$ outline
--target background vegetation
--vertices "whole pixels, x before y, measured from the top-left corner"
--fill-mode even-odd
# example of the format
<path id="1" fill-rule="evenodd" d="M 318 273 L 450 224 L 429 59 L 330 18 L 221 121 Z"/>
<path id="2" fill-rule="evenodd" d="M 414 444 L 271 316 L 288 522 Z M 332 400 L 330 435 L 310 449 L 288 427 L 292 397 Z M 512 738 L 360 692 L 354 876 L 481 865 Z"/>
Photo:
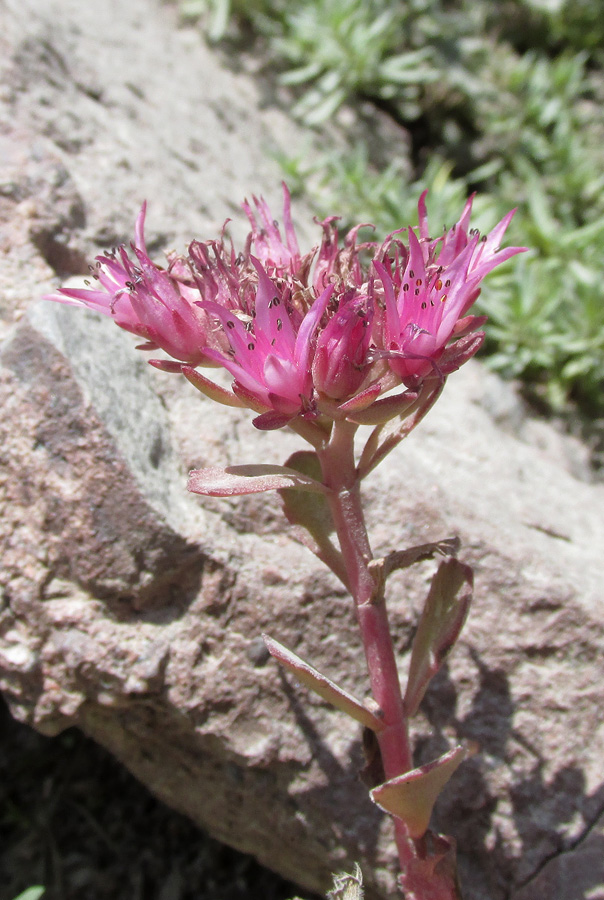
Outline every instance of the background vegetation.
<path id="1" fill-rule="evenodd" d="M 265 76 L 295 91 L 294 113 L 311 127 L 324 126 L 347 110 L 377 109 L 401 130 L 376 154 L 373 128 L 357 129 L 357 144 L 350 154 L 328 149 L 318 156 L 304 150 L 282 161 L 285 177 L 294 189 L 309 188 L 319 213 L 341 213 L 344 226 L 356 221 L 374 222 L 379 236 L 415 220 L 417 195 L 424 186 L 430 187 L 429 211 L 438 226 L 453 223 L 467 194 L 477 190 L 475 225 L 486 231 L 509 207 L 519 207 L 508 238 L 531 252 L 505 266 L 501 274 L 493 275 L 480 305 L 489 315 L 488 364 L 508 376 L 520 378 L 529 394 L 557 412 L 568 408 L 569 401 L 590 417 L 604 416 L 604 24 L 604 7 L 599 0 L 315 0 L 181 0 L 181 15 L 199 22 L 207 37 L 231 50 L 250 50 L 266 61 Z"/>

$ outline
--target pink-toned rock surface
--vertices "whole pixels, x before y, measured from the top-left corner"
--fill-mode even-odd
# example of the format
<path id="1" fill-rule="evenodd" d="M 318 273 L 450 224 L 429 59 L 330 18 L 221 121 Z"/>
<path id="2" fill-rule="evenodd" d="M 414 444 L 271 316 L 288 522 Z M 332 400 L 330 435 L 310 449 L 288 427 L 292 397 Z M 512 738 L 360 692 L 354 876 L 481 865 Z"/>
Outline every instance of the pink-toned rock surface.
<path id="1" fill-rule="evenodd" d="M 145 196 L 151 201 L 150 236 L 156 249 L 212 234 L 242 195 L 260 190 L 275 198 L 279 172 L 265 150 L 303 140 L 293 124 L 267 101 L 250 76 L 229 69 L 190 32 L 177 32 L 171 11 L 148 0 L 110 1 L 97 8 L 71 0 L 5 0 L 0 6 L 0 310 L 2 315 L 0 457 L 0 685 L 15 715 L 48 734 L 75 723 L 115 754 L 161 798 L 225 840 L 310 889 L 325 889 L 331 872 L 360 861 L 371 894 L 385 896 L 393 885 L 389 822 L 370 804 L 356 774 L 361 762 L 359 735 L 343 716 L 307 694 L 268 661 L 258 635 L 266 630 L 357 694 L 366 693 L 365 669 L 349 599 L 284 526 L 276 496 L 202 501 L 185 493 L 187 468 L 227 462 L 282 461 L 300 444 L 292 434 L 255 432 L 246 413 L 211 406 L 184 381 L 151 370 L 113 324 L 77 310 L 33 302 L 52 285 L 54 272 L 79 272 L 97 247 L 128 238 L 137 207 Z M 379 552 L 459 533 L 476 573 L 476 602 L 460 645 L 426 697 L 415 734 L 418 762 L 430 759 L 458 737 L 475 739 L 483 750 L 461 768 L 440 801 L 435 824 L 458 838 L 462 879 L 468 900 L 595 900 L 604 896 L 604 696 L 604 563 L 604 486 L 588 482 L 582 447 L 528 418 L 510 390 L 474 363 L 452 378 L 443 398 L 421 427 L 366 483 L 373 547 Z M 402 673 L 430 569 L 429 564 L 391 580 L 390 601 Z"/>

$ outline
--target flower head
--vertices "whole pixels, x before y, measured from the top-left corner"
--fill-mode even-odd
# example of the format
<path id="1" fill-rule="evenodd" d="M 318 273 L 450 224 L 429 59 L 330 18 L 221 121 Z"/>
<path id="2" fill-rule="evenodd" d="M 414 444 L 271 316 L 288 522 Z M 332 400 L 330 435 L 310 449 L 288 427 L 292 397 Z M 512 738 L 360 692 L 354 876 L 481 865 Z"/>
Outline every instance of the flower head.
<path id="1" fill-rule="evenodd" d="M 388 358 L 390 367 L 407 386 L 415 386 L 431 373 L 439 372 L 439 362 L 452 338 L 468 334 L 485 322 L 484 318 L 465 315 L 479 295 L 481 281 L 490 270 L 522 249 L 514 247 L 499 250 L 499 244 L 513 215 L 513 211 L 507 214 L 488 236 L 481 237 L 477 230 L 467 232 L 473 197 L 469 199 L 459 221 L 440 238 L 433 240 L 429 237 L 424 192 L 419 201 L 420 238 L 408 228 L 408 246 L 404 247 L 392 238 L 385 243 L 380 259 L 375 258 L 373 264 L 382 284 L 385 306 L 383 340 L 383 355 Z M 481 341 L 474 341 L 473 353 L 479 348 Z M 450 352 L 447 359 L 454 359 Z"/>
<path id="2" fill-rule="evenodd" d="M 219 365 L 233 376 L 231 401 L 252 407 L 259 414 L 254 423 L 261 428 L 277 428 L 299 417 L 310 419 L 345 417 L 380 403 L 380 395 L 400 384 L 416 393 L 427 379 L 442 379 L 476 352 L 482 341 L 482 317 L 468 315 L 485 274 L 523 248 L 498 249 L 513 213 L 509 213 L 485 238 L 469 228 L 471 197 L 456 224 L 437 239 L 430 238 L 424 192 L 419 202 L 419 228 L 393 233 L 383 243 L 358 241 L 359 224 L 340 243 L 335 216 L 322 221 L 322 242 L 302 256 L 292 221 L 289 191 L 284 185 L 283 232 L 262 198 L 242 204 L 252 227 L 243 251 L 238 255 L 224 237 L 209 242 L 192 241 L 186 256 L 169 255 L 167 269 L 156 265 L 148 256 L 144 239 L 145 206 L 139 215 L 130 252 L 123 247 L 98 257 L 93 273 L 99 289 L 63 289 L 49 299 L 86 306 L 112 316 L 119 326 L 147 340 L 144 349 L 162 348 L 175 362 L 151 360 L 169 371 L 183 371 L 200 389 L 225 403 L 224 392 L 199 373 L 193 379 L 191 367 Z"/>

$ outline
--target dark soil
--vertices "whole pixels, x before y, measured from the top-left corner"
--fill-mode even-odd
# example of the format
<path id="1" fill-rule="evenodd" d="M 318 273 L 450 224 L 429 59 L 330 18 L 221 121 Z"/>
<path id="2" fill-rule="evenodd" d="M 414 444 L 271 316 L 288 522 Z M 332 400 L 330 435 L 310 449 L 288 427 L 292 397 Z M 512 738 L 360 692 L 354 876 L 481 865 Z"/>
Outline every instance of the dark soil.
<path id="1" fill-rule="evenodd" d="M 212 840 L 185 818 L 160 803 L 104 750 L 74 728 L 55 738 L 46 738 L 12 719 L 0 696 L 0 900 L 11 900 L 31 885 L 43 885 L 46 889 L 43 900 L 244 900 L 283 900 L 297 895 L 297 887 L 265 869 L 252 859 Z"/>

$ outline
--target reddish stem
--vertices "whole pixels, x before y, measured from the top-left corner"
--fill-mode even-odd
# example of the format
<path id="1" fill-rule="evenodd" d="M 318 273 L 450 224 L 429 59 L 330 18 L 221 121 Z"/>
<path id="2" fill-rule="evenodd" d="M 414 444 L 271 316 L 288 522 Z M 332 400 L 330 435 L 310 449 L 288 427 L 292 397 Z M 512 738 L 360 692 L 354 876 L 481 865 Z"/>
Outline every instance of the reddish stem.
<path id="1" fill-rule="evenodd" d="M 354 436 L 358 426 L 344 421 L 335 421 L 329 445 L 318 452 L 322 468 L 324 482 L 333 492 L 328 498 L 348 576 L 350 589 L 354 599 L 366 657 L 373 696 L 381 709 L 386 727 L 377 735 L 386 779 L 390 779 L 411 769 L 413 764 L 398 672 L 383 593 L 379 591 L 368 564 L 373 558 L 366 529 L 360 494 L 360 483 L 354 459 Z M 402 822 L 395 818 L 395 832 L 401 867 L 405 872 L 415 855 L 413 845 Z"/>

